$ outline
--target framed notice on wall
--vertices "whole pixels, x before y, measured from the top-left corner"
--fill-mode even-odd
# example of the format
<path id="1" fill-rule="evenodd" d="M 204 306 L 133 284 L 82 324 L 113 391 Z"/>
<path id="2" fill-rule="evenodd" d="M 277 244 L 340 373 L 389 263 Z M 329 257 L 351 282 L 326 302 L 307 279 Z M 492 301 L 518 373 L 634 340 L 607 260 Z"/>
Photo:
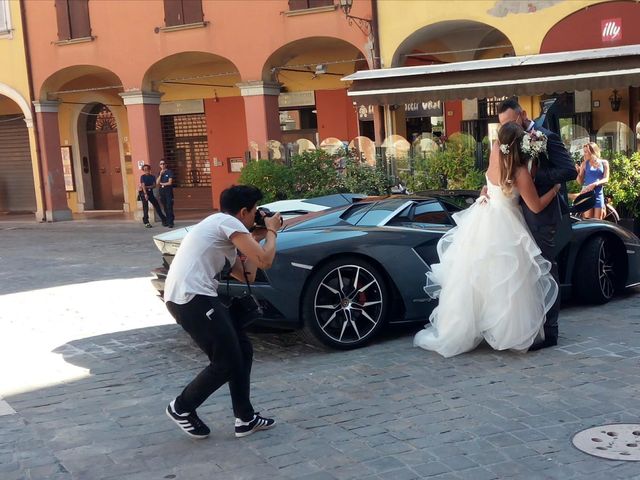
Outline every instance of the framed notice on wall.
<path id="1" fill-rule="evenodd" d="M 75 191 L 75 185 L 74 181 L 73 168 L 71 146 L 61 146 L 61 156 L 63 168 L 63 173 L 65 186 L 65 190 L 68 192 Z"/>
<path id="2" fill-rule="evenodd" d="M 229 172 L 237 173 L 241 172 L 244 165 L 244 159 L 241 157 L 232 157 L 228 159 L 228 164 Z"/>

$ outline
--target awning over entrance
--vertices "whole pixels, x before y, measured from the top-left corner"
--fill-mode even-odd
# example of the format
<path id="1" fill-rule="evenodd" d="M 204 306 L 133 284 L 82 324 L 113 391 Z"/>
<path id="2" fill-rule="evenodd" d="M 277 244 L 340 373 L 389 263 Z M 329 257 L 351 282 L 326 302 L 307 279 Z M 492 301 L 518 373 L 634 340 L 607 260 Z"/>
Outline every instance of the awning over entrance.
<path id="1" fill-rule="evenodd" d="M 361 71 L 347 76 L 342 79 L 353 83 L 347 94 L 360 104 L 402 104 L 415 101 L 484 98 L 498 96 L 551 94 L 557 92 L 640 86 L 640 45 L 627 46 L 471 61 L 436 65 L 406 67 Z"/>

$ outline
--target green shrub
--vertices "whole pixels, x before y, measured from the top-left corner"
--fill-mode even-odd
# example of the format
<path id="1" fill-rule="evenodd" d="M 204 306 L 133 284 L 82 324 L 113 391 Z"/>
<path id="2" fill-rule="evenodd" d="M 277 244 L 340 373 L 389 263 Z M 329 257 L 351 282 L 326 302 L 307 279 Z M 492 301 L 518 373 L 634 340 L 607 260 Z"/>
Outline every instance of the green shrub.
<path id="1" fill-rule="evenodd" d="M 345 160 L 344 169 L 339 176 L 340 188 L 340 192 L 357 193 L 372 195 L 380 195 L 385 194 L 389 191 L 390 181 L 388 176 L 385 171 L 379 168 L 371 166 L 355 159 L 352 155 Z"/>
<path id="2" fill-rule="evenodd" d="M 622 153 L 615 153 L 609 161 L 610 173 L 610 178 L 608 183 L 604 187 L 605 195 L 612 198 L 614 206 L 619 210 L 621 214 L 634 218 L 640 218 L 640 151 L 628 156 Z"/>
<path id="3" fill-rule="evenodd" d="M 409 189 L 415 191 L 446 188 L 451 189 L 480 189 L 484 183 L 484 173 L 475 167 L 475 156 L 473 147 L 467 145 L 463 142 L 454 142 L 448 141 L 443 150 L 412 158 L 413 174 L 404 178 Z"/>
<path id="4" fill-rule="evenodd" d="M 271 160 L 266 159 L 251 161 L 243 168 L 240 176 L 239 183 L 244 184 L 253 185 L 259 188 L 262 192 L 264 196 L 263 202 L 268 203 L 277 200 L 292 197 L 292 173 L 290 168 L 282 164 Z"/>
<path id="5" fill-rule="evenodd" d="M 311 150 L 293 156 L 291 160 L 292 192 L 295 198 L 307 198 L 325 195 L 338 192 L 339 188 L 339 182 L 338 173 L 336 169 L 336 163 L 339 161 L 340 155 L 332 155 L 321 149 Z"/>

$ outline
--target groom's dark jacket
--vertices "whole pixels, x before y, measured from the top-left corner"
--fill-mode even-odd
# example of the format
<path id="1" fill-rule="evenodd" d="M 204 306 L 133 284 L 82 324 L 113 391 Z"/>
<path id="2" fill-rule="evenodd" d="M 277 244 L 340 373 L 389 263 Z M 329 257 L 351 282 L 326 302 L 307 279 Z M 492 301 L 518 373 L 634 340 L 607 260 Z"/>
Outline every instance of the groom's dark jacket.
<path id="1" fill-rule="evenodd" d="M 521 200 L 521 205 L 525 219 L 530 228 L 559 224 L 563 214 L 569 213 L 565 182 L 573 180 L 577 177 L 577 172 L 570 155 L 558 135 L 543 127 L 534 128 L 547 136 L 547 146 L 546 153 L 539 156 L 537 169 L 534 180 L 538 195 L 541 196 L 547 192 L 556 184 L 561 184 L 561 190 L 545 209 L 537 214 L 530 211 L 525 202 Z"/>

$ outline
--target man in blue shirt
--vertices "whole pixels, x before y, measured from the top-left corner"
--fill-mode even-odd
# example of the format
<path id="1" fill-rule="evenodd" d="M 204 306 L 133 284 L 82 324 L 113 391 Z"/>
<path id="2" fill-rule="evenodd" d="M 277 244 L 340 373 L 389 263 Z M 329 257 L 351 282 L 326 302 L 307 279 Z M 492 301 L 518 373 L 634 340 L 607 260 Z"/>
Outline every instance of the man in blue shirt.
<path id="1" fill-rule="evenodd" d="M 159 164 L 161 169 L 158 178 L 158 182 L 160 197 L 160 201 L 163 207 L 166 221 L 162 224 L 172 229 L 174 225 L 174 217 L 173 206 L 174 202 L 173 191 L 173 187 L 174 175 L 172 170 L 168 169 L 164 160 L 161 160 Z"/>

